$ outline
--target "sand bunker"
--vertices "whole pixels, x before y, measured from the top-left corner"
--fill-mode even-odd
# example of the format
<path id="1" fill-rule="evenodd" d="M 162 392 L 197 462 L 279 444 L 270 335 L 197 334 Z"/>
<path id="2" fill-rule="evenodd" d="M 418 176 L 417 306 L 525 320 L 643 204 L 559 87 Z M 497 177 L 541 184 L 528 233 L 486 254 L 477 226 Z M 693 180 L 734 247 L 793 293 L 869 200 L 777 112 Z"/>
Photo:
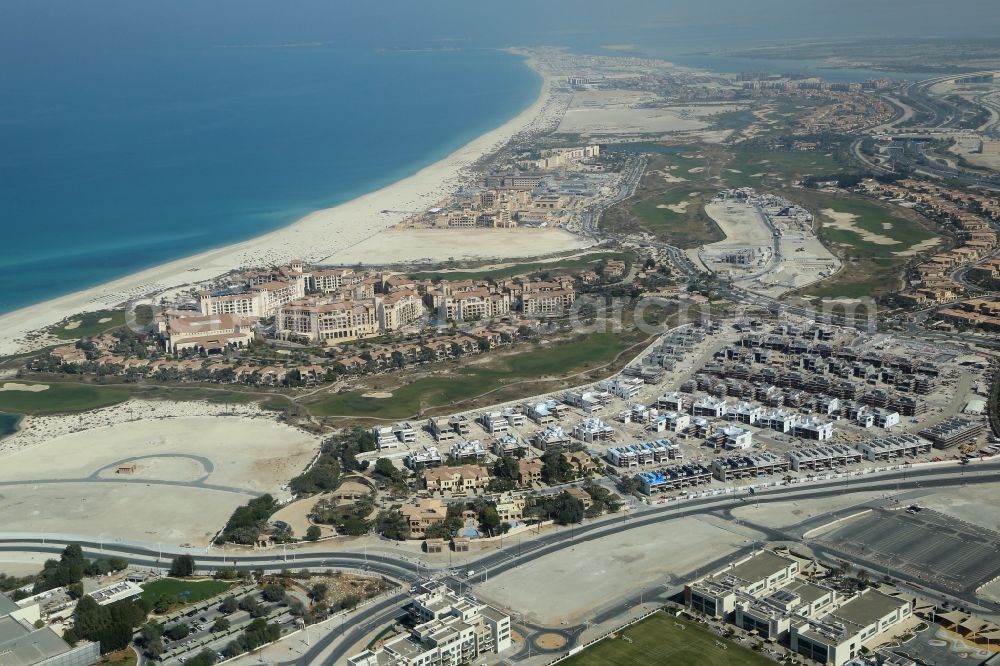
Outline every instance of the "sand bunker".
<path id="1" fill-rule="evenodd" d="M 695 167 L 688 170 L 688 173 L 700 173 L 706 170 L 705 169 L 704 167 Z"/>
<path id="2" fill-rule="evenodd" d="M 393 392 L 377 391 L 378 392 L 371 392 L 362 394 L 362 397 L 369 398 L 384 399 L 393 397 Z"/>
<path id="3" fill-rule="evenodd" d="M 690 204 L 690 201 L 684 201 L 676 204 L 667 205 L 663 204 L 656 205 L 658 209 L 665 209 L 679 214 L 684 213 Z"/>
<path id="4" fill-rule="evenodd" d="M 733 169 L 727 169 L 728 172 L 738 174 L 743 172 L 741 170 Z"/>
<path id="5" fill-rule="evenodd" d="M 77 328 L 83 323 L 79 320 L 73 320 L 68 323 L 64 326 L 64 330 L 72 330 Z"/>
<path id="6" fill-rule="evenodd" d="M 665 173 L 663 176 L 666 183 L 675 183 L 686 182 L 688 179 L 681 177 L 672 175 L 672 174 Z"/>
<path id="7" fill-rule="evenodd" d="M 836 211 L 830 208 L 821 209 L 821 213 L 829 220 L 824 226 L 852 232 L 858 234 L 864 241 L 880 245 L 894 245 L 902 243 L 892 238 L 868 231 L 857 226 L 855 222 L 859 217 L 854 214 Z"/>
<path id="8" fill-rule="evenodd" d="M 0 386 L 0 391 L 13 391 L 36 392 L 47 390 L 50 386 L 41 384 L 27 384 L 8 382 L 1 387 Z"/>
<path id="9" fill-rule="evenodd" d="M 893 254 L 897 256 L 912 256 L 924 251 L 931 249 L 937 246 L 939 242 L 939 238 L 931 238 L 920 242 L 910 247 L 909 249 L 895 252 Z"/>
<path id="10" fill-rule="evenodd" d="M 103 317 L 98 320 L 98 323 L 105 324 L 103 323 L 108 323 L 112 321 L 112 317 Z"/>

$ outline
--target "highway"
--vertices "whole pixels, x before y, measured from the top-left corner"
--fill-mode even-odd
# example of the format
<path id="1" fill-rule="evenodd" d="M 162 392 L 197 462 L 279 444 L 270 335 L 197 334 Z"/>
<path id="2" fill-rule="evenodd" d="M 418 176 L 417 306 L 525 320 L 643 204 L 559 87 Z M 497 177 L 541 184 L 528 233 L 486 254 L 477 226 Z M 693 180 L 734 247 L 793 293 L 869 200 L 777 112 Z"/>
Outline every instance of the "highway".
<path id="1" fill-rule="evenodd" d="M 222 567 L 234 566 L 242 570 L 278 571 L 283 569 L 332 568 L 363 570 L 410 584 L 435 576 L 455 587 L 472 585 L 563 549 L 605 538 L 612 538 L 629 530 L 664 523 L 693 515 L 736 508 L 751 502 L 762 504 L 874 492 L 895 493 L 914 488 L 931 488 L 1000 481 L 1000 461 L 984 461 L 962 466 L 953 463 L 926 465 L 868 475 L 760 489 L 753 497 L 746 494 L 703 497 L 644 507 L 624 517 L 612 517 L 540 535 L 528 541 L 508 539 L 507 547 L 464 563 L 461 569 L 475 572 L 471 576 L 403 556 L 315 549 L 303 552 L 228 554 L 170 546 L 79 537 L 65 538 L 70 535 L 0 534 L 0 550 L 9 552 L 58 554 L 67 543 L 79 543 L 88 557 L 120 556 L 142 567 L 164 567 L 175 554 L 193 555 L 198 570 L 206 573 Z M 318 640 L 303 658 L 293 663 L 338 663 L 370 630 L 391 623 L 405 601 L 392 598 L 358 611 L 352 619 L 347 639 L 337 644 L 342 632 L 332 631 Z"/>

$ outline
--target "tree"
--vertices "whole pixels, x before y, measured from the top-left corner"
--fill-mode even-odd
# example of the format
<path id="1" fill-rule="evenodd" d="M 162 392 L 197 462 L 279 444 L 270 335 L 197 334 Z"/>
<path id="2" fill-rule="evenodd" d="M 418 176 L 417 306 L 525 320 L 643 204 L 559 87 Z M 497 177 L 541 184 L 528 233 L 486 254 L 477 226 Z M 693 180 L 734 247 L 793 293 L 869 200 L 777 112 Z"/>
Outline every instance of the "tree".
<path id="1" fill-rule="evenodd" d="M 188 666 L 212 666 L 219 660 L 215 652 L 206 648 L 187 661 Z"/>
<path id="2" fill-rule="evenodd" d="M 229 620 L 225 617 L 221 617 L 216 619 L 211 628 L 212 633 L 227 631 L 231 625 Z"/>
<path id="3" fill-rule="evenodd" d="M 247 596 L 239 600 L 238 608 L 241 610 L 252 614 L 255 611 L 260 608 L 260 602 L 253 595 Z"/>
<path id="4" fill-rule="evenodd" d="M 221 602 L 219 609 L 223 614 L 231 614 L 239 609 L 239 602 L 234 595 L 229 595 Z"/>
<path id="5" fill-rule="evenodd" d="M 402 478 L 401 471 L 394 466 L 391 460 L 383 457 L 376 460 L 373 470 L 375 473 L 390 481 L 396 481 Z"/>
<path id="6" fill-rule="evenodd" d="M 328 594 L 329 590 L 328 586 L 323 583 L 318 583 L 313 585 L 310 591 L 310 597 L 314 603 L 319 603 L 325 600 Z"/>
<path id="7" fill-rule="evenodd" d="M 317 541 L 321 537 L 322 533 L 321 529 L 315 525 L 310 525 L 307 530 L 305 536 L 306 540 L 313 541 Z"/>
<path id="8" fill-rule="evenodd" d="M 185 622 L 180 622 L 168 628 L 165 632 L 166 636 L 172 640 L 180 640 L 187 637 L 190 633 L 190 626 Z"/>
<path id="9" fill-rule="evenodd" d="M 195 568 L 195 562 L 193 556 L 185 554 L 173 558 L 169 572 L 169 575 L 175 577 L 187 577 L 193 575 Z"/>
<path id="10" fill-rule="evenodd" d="M 541 473 L 542 480 L 549 484 L 555 484 L 567 482 L 574 477 L 573 467 L 560 451 L 552 449 L 545 452 L 542 458 L 543 466 Z"/>
<path id="11" fill-rule="evenodd" d="M 273 603 L 284 601 L 286 594 L 284 589 L 281 585 L 273 584 L 265 587 L 262 593 L 265 601 Z"/>

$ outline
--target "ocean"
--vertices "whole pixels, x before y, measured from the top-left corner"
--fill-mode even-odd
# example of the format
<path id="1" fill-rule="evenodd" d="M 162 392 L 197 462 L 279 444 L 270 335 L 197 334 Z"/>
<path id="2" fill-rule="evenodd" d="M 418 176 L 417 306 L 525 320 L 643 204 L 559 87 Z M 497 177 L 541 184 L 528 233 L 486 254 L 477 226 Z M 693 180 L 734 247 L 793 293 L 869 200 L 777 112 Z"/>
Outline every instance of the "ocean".
<path id="1" fill-rule="evenodd" d="M 439 2 L 330 3 L 325 0 L 302 0 L 292 6 L 260 0 L 174 0 L 169 3 L 140 3 L 117 0 L 6 0 L 0 28 L 0 225 L 0 312 L 5 312 L 191 254 L 256 236 L 287 224 L 316 209 L 335 205 L 405 177 L 516 115 L 537 96 L 539 78 L 515 57 L 489 48 L 513 45 L 558 45 L 589 53 L 620 54 L 618 45 L 637 44 L 634 51 L 719 70 L 815 71 L 818 65 L 703 56 L 704 51 L 783 40 L 860 35 L 896 36 L 992 34 L 989 19 L 970 26 L 960 13 L 932 2 L 915 12 L 902 0 L 803 7 L 797 0 L 767 0 L 748 4 L 739 0 L 642 0 L 610 4 L 597 0 L 514 1 L 500 14 L 489 3 Z M 820 74 L 835 80 L 857 80 L 881 73 L 827 69 Z"/>
<path id="2" fill-rule="evenodd" d="M 285 225 L 314 210 L 335 205 L 410 175 L 519 113 L 536 99 L 541 79 L 517 57 L 496 50 L 446 49 L 406 51 L 310 44 L 242 47 L 198 46 L 47 51 L 42 62 L 0 71 L 0 204 L 4 241 L 0 249 L 0 284 L 18 287 L 0 290 L 0 313 L 21 307 L 204 250 L 249 238 Z"/>

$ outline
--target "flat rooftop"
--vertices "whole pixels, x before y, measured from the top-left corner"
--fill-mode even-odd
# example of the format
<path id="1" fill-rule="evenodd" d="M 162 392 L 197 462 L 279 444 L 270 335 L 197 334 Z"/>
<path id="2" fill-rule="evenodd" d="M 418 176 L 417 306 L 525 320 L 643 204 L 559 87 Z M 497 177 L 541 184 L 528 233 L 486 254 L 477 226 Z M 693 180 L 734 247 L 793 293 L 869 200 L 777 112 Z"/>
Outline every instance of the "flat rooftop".
<path id="1" fill-rule="evenodd" d="M 731 576 L 747 581 L 759 581 L 779 572 L 794 563 L 792 559 L 786 558 L 770 551 L 764 550 L 752 556 L 746 560 L 714 575 L 713 578 L 719 578 Z"/>
<path id="2" fill-rule="evenodd" d="M 0 662 L 5 666 L 27 666 L 41 662 L 69 651 L 69 645 L 49 627 L 29 630 L 11 616 L 7 615 L 0 618 Z"/>
<path id="3" fill-rule="evenodd" d="M 849 623 L 862 627 L 869 625 L 908 603 L 905 599 L 897 598 L 872 589 L 870 589 L 841 606 L 822 618 L 822 622 L 827 622 L 831 619 L 837 618 Z"/>

